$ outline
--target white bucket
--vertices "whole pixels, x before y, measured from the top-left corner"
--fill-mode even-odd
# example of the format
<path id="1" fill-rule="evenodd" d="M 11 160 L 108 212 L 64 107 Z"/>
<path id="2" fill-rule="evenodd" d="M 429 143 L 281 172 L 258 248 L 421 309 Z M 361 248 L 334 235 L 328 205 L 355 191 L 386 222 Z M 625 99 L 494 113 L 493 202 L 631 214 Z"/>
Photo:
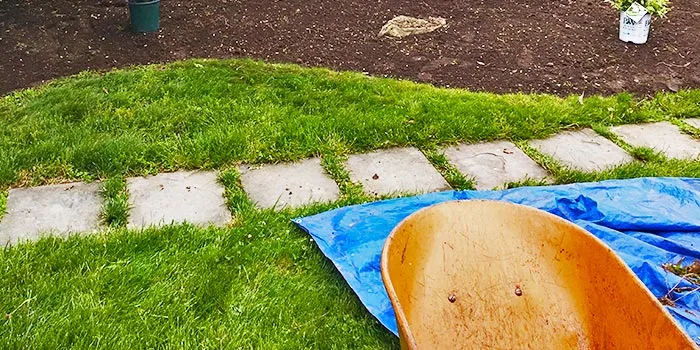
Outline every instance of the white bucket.
<path id="1" fill-rule="evenodd" d="M 637 44 L 643 44 L 647 41 L 650 28 L 651 19 L 651 15 L 647 13 L 637 21 L 629 16 L 623 11 L 620 12 L 620 20 L 619 39 L 626 42 L 631 42 Z"/>

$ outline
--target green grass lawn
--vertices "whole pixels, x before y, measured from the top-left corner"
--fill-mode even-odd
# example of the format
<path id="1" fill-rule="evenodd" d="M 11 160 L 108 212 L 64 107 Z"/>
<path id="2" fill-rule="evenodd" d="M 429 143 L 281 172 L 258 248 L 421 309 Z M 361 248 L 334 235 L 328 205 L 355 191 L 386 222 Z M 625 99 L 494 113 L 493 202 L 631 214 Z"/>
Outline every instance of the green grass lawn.
<path id="1" fill-rule="evenodd" d="M 669 160 L 651 150 L 631 147 L 609 133 L 609 125 L 668 119 L 697 137 L 700 131 L 681 123 L 683 118 L 700 116 L 700 91 L 694 90 L 642 100 L 626 95 L 564 99 L 543 95 L 497 95 L 446 89 L 355 74 L 245 61 L 209 61 L 195 60 L 163 66 L 151 66 L 102 74 L 86 73 L 0 98 L 0 213 L 4 210 L 7 187 L 79 179 L 104 179 L 102 218 L 110 228 L 97 236 L 51 239 L 5 248 L 0 254 L 0 310 L 5 316 L 0 325 L 0 349 L 78 348 L 82 349 L 249 348 L 337 348 L 360 349 L 398 348 L 398 341 L 368 314 L 338 273 L 306 235 L 291 224 L 289 219 L 343 205 L 372 201 L 350 180 L 341 162 L 347 154 L 396 145 L 418 146 L 455 188 L 471 188 L 471 182 L 449 165 L 439 151 L 439 145 L 510 138 L 551 172 L 554 182 L 562 183 L 645 176 L 700 176 L 700 161 Z M 139 231 L 124 230 L 127 206 L 124 176 L 182 168 L 218 168 L 234 218 L 229 227 L 205 229 L 185 225 Z M 279 212 L 256 210 L 242 192 L 234 165 L 241 162 L 271 162 L 297 159 L 314 155 L 322 157 L 322 165 L 340 185 L 342 198 L 335 203 Z M 527 145 L 527 140 L 578 127 L 592 127 L 633 154 L 638 161 L 600 173 L 583 173 L 567 169 Z"/>
<path id="2" fill-rule="evenodd" d="M 6 316 L 0 323 L 0 349 L 173 349 L 186 348 L 209 349 L 270 349 L 397 348 L 397 340 L 367 313 L 340 276 L 309 239 L 289 225 L 290 215 L 249 214 L 230 229 L 198 229 L 188 225 L 141 232 L 112 231 L 102 236 L 71 239 L 67 241 L 47 239 L 35 244 L 8 249 L 0 254 L 0 308 Z"/>
<path id="3" fill-rule="evenodd" d="M 580 103 L 577 95 L 566 99 L 544 95 L 498 95 L 437 88 L 404 81 L 374 78 L 355 73 L 338 73 L 321 69 L 305 69 L 290 65 L 272 65 L 251 61 L 208 61 L 194 60 L 162 66 L 150 66 L 101 74 L 87 73 L 51 83 L 41 88 L 25 90 L 0 98 L 0 190 L 10 185 L 41 184 L 52 180 L 101 178 L 114 175 L 141 174 L 180 168 L 217 168 L 237 162 L 270 162 L 297 159 L 317 154 L 332 153 L 344 154 L 397 145 L 413 145 L 425 149 L 441 144 L 460 141 L 473 142 L 499 139 L 524 140 L 548 136 L 563 129 L 700 116 L 700 90 L 683 91 L 677 94 L 661 94 L 652 99 L 638 100 L 626 94 L 609 97 L 588 97 Z"/>

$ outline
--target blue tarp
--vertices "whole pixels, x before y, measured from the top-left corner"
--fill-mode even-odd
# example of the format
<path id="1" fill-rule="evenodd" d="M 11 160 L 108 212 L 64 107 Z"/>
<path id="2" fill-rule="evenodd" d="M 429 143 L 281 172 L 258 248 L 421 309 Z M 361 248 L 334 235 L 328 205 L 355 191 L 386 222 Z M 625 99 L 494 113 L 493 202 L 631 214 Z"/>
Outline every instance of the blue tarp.
<path id="1" fill-rule="evenodd" d="M 312 236 L 321 250 L 334 264 L 368 310 L 388 329 L 397 334 L 395 316 L 381 278 L 380 259 L 383 244 L 390 231 L 403 219 L 418 210 L 431 205 L 447 201 L 477 199 L 499 200 L 526 205 L 543 210 L 568 220 L 588 230 L 607 244 L 628 264 L 655 296 L 662 297 L 674 286 L 693 287 L 690 283 L 662 269 L 661 264 L 675 262 L 684 257 L 686 265 L 700 258 L 700 179 L 680 178 L 642 178 L 542 187 L 524 187 L 501 191 L 450 191 L 344 207 L 308 217 L 295 219 L 294 222 Z M 667 308 L 692 338 L 700 345 L 700 292 L 670 294 L 671 299 L 677 299 L 676 306 Z"/>

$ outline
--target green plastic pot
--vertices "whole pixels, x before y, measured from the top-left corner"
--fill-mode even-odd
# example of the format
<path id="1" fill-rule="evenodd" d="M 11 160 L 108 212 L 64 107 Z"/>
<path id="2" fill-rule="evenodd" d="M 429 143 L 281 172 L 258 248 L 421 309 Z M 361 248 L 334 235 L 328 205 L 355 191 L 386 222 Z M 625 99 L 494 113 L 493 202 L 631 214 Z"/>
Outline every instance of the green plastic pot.
<path id="1" fill-rule="evenodd" d="M 129 0 L 128 4 L 129 6 L 130 18 L 132 30 L 135 32 L 154 32 L 159 29 L 160 9 L 160 0 L 146 1 L 147 2 Z"/>

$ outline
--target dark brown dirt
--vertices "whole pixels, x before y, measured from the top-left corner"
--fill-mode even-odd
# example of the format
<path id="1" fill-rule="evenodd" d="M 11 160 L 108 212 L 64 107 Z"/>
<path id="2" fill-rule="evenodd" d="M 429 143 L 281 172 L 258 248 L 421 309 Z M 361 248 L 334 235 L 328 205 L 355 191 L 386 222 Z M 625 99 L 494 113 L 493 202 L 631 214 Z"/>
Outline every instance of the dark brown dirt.
<path id="1" fill-rule="evenodd" d="M 173 61 L 193 57 L 251 57 L 276 62 L 288 62 L 404 78 L 441 85 L 499 92 L 534 91 L 561 94 L 607 94 L 624 91 L 646 94 L 658 91 L 700 86 L 700 1 L 677 1 L 667 19 L 654 18 L 649 43 L 638 46 L 617 40 L 618 14 L 602 0 L 484 0 L 480 1 L 414 0 L 194 0 L 190 1 L 162 0 L 161 32 L 151 34 L 134 34 L 129 31 L 126 0 L 0 0 L 0 94 L 87 69 L 104 70 L 136 64 Z M 417 17 L 440 16 L 448 19 L 448 27 L 434 32 L 401 40 L 376 37 L 385 21 L 401 14 Z"/>

